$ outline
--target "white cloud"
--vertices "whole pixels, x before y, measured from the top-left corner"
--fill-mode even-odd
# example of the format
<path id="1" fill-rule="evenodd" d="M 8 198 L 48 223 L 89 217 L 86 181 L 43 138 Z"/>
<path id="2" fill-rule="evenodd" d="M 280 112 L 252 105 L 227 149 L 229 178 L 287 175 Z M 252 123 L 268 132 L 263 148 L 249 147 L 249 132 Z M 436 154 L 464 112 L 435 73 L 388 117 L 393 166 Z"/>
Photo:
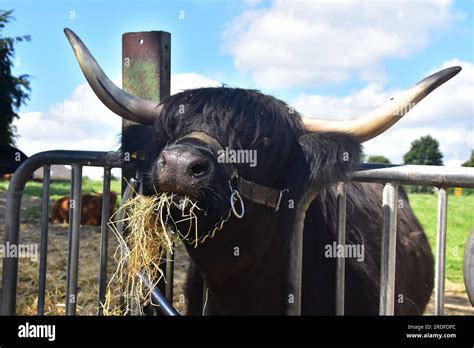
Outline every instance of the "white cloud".
<path id="1" fill-rule="evenodd" d="M 118 148 L 119 135 L 121 130 L 121 122 L 119 118 L 105 107 L 99 100 L 88 85 L 84 83 L 76 88 L 68 98 L 52 106 L 45 112 L 34 112 L 22 113 L 20 119 L 15 122 L 20 137 L 17 142 L 19 148 L 28 155 L 49 150 L 79 150 L 102 151 L 112 151 Z M 99 179 L 103 173 L 102 168 L 84 167 L 84 175 Z M 114 169 L 114 175 L 119 174 Z"/>
<path id="2" fill-rule="evenodd" d="M 287 88 L 292 86 L 311 85 L 342 82 L 355 75 L 369 82 L 384 82 L 383 58 L 406 57 L 422 49 L 429 43 L 433 33 L 447 27 L 456 15 L 452 13 L 451 2 L 443 0 L 431 1 L 407 1 L 403 0 L 374 2 L 362 1 L 298 1 L 276 0 L 269 9 L 251 9 L 234 19 L 223 34 L 225 50 L 231 53 L 238 63 L 238 69 L 244 73 L 251 73 L 257 85 L 266 88 Z"/>
<path id="3" fill-rule="evenodd" d="M 179 74 L 174 74 L 171 79 L 171 93 L 172 95 L 180 92 L 186 89 L 190 89 L 204 87 L 215 87 L 223 85 L 218 81 L 204 76 L 196 73 L 181 73 Z"/>
<path id="4" fill-rule="evenodd" d="M 469 158 L 471 149 L 474 149 L 474 103 L 472 97 L 474 93 L 474 64 L 453 59 L 426 74 L 430 74 L 436 71 L 450 66 L 459 65 L 464 68 L 461 72 L 429 95 L 400 121 L 384 134 L 371 140 L 364 144 L 366 154 L 382 154 L 395 162 L 402 162 L 403 154 L 409 150 L 412 141 L 422 136 L 429 134 L 436 138 L 440 143 L 440 148 L 444 155 L 444 164 L 449 165 L 458 165 Z M 324 118 L 352 118 L 375 109 L 395 95 L 398 91 L 385 91 L 381 85 L 371 84 L 359 90 L 354 91 L 346 97 L 338 97 L 315 95 L 301 95 L 293 100 L 292 105 L 303 114 Z"/>
<path id="5" fill-rule="evenodd" d="M 121 119 L 109 110 L 101 103 L 87 83 L 84 83 L 77 87 L 68 98 L 50 107 L 48 111 L 44 112 L 37 111 L 33 112 L 21 113 L 19 120 L 15 120 L 15 125 L 20 136 L 17 142 L 18 147 L 29 156 L 39 152 L 50 150 L 79 150 L 102 151 L 116 151 L 119 146 L 121 127 Z M 172 75 L 172 90 L 173 94 L 185 89 L 221 85 L 218 81 L 193 73 L 184 73 Z M 84 167 L 84 174 L 94 178 L 99 179 L 103 173 L 102 168 Z M 119 80 L 113 80 L 119 85 Z M 115 176 L 119 173 L 114 171 Z"/>

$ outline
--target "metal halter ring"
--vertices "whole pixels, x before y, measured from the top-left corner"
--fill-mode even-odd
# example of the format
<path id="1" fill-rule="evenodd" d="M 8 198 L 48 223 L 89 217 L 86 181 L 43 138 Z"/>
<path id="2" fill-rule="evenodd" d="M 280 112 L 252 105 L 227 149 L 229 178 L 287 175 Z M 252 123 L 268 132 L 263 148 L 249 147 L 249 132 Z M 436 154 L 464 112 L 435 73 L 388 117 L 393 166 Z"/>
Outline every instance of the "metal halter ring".
<path id="1" fill-rule="evenodd" d="M 230 197 L 230 203 L 232 211 L 235 216 L 240 219 L 244 216 L 245 212 L 245 209 L 243 201 L 238 191 L 236 190 L 232 190 Z M 240 201 L 240 207 L 241 213 L 239 214 L 236 209 L 235 207 L 235 203 L 237 200 Z"/>

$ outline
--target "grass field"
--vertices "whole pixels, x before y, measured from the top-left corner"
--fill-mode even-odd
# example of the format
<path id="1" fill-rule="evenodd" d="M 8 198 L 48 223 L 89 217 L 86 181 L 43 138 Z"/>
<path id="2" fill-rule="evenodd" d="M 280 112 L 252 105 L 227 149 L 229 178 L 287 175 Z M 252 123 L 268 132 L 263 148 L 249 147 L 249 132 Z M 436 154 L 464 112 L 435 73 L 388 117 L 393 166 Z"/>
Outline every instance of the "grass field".
<path id="1" fill-rule="evenodd" d="M 469 236 L 470 231 L 474 229 L 474 195 L 457 197 L 450 195 L 448 201 L 448 223 L 446 257 L 446 270 L 447 278 L 452 281 L 458 283 L 463 283 L 463 278 L 462 272 L 464 248 Z M 409 194 L 410 202 L 418 218 L 424 227 L 427 234 L 434 253 L 436 252 L 437 199 L 437 195 L 433 194 Z M 60 197 L 69 195 L 70 191 L 70 186 L 69 182 L 56 181 L 51 184 L 51 199 L 54 200 Z M 83 193 L 90 193 L 102 191 L 102 182 L 84 178 L 83 183 Z M 29 182 L 24 190 L 26 195 L 41 197 L 42 184 L 35 182 Z M 25 218 L 39 218 L 41 213 L 40 207 L 33 207 L 21 215 Z M 115 180 L 111 182 L 111 189 L 119 194 L 120 191 L 120 181 Z M 8 182 L 0 181 L 0 191 L 8 189 Z"/>
<path id="2" fill-rule="evenodd" d="M 464 248 L 471 232 L 474 228 L 474 195 L 456 197 L 451 194 L 448 199 L 447 235 L 446 258 L 446 275 L 448 279 L 459 284 L 463 282 L 463 262 Z M 437 195 L 425 194 L 410 194 L 409 199 L 417 217 L 425 229 L 432 247 L 433 253 L 436 253 L 437 204 Z"/>
<path id="3" fill-rule="evenodd" d="M 50 186 L 50 199 L 55 200 L 61 197 L 70 195 L 70 181 L 53 181 Z M 82 182 L 82 193 L 93 193 L 102 192 L 102 181 L 96 181 L 85 177 Z M 27 184 L 24 191 L 25 195 L 41 197 L 42 191 L 42 183 L 30 181 Z M 119 180 L 111 180 L 111 190 L 120 193 L 121 189 L 121 184 Z M 6 191 L 8 187 L 9 182 L 4 181 L 0 181 L 0 191 Z"/>
<path id="4" fill-rule="evenodd" d="M 62 197 L 70 195 L 70 181 L 53 181 L 50 186 L 50 198 L 52 202 Z M 103 188 L 102 185 L 102 181 L 95 181 L 85 177 L 82 182 L 82 193 L 95 193 L 102 192 Z M 30 196 L 41 197 L 42 193 L 42 183 L 30 181 L 25 187 L 24 194 Z M 41 206 L 33 206 L 22 212 L 22 219 L 28 220 L 32 220 L 41 218 Z M 121 182 L 118 180 L 111 180 L 111 191 L 114 191 L 120 195 L 121 189 Z M 8 189 L 9 182 L 3 181 L 0 180 L 0 192 Z M 120 197 L 117 197 L 117 204 L 120 204 Z"/>

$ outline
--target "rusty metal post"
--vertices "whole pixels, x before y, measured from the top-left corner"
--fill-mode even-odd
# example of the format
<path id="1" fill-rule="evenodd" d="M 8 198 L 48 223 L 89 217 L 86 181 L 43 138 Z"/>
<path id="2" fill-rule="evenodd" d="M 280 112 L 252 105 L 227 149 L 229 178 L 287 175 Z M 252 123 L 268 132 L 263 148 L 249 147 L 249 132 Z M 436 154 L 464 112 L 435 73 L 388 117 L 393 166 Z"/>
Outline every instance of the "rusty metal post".
<path id="1" fill-rule="evenodd" d="M 131 94 L 153 101 L 160 101 L 161 99 L 170 95 L 170 67 L 171 33 L 160 31 L 152 31 L 150 32 L 136 32 L 123 34 L 122 39 L 122 81 L 123 89 Z M 126 186 L 126 181 L 135 176 L 137 168 L 125 168 L 122 173 L 122 195 Z M 122 132 L 134 122 L 128 120 L 122 119 Z M 129 160 L 131 154 L 125 154 L 124 160 Z"/>
<path id="2" fill-rule="evenodd" d="M 133 95 L 154 101 L 159 101 L 170 95 L 171 34 L 163 31 L 152 31 L 148 32 L 135 32 L 122 34 L 122 85 L 124 90 Z M 137 160 L 134 166 L 125 166 L 122 170 L 122 196 L 128 183 L 132 177 L 137 177 L 142 184 L 142 175 L 141 161 Z M 167 281 L 173 283 L 173 265 L 169 264 L 163 271 L 169 270 L 166 276 Z M 128 127 L 135 123 L 122 118 L 122 132 Z M 131 154 L 124 153 L 124 163 L 131 160 Z M 160 283 L 159 289 L 164 293 L 165 289 L 164 283 Z M 138 154 L 137 158 L 146 158 L 149 154 Z M 126 148 L 128 145 L 123 143 L 124 139 L 122 137 L 122 146 Z M 169 253 L 167 259 L 172 261 L 172 257 Z M 168 290 L 169 300 L 172 300 L 172 295 L 170 295 Z"/>

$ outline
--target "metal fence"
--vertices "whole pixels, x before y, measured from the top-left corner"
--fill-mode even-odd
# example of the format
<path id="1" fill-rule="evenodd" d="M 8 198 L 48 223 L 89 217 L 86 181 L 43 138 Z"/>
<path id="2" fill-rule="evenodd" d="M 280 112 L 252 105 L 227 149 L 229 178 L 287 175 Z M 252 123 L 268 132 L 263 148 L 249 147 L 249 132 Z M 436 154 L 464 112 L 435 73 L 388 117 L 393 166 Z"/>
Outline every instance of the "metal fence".
<path id="1" fill-rule="evenodd" d="M 15 172 L 8 189 L 5 216 L 5 245 L 18 245 L 20 233 L 20 217 L 21 199 L 25 185 L 36 169 L 43 167 L 43 184 L 39 276 L 37 315 L 44 315 L 47 251 L 48 239 L 49 209 L 50 164 L 72 165 L 70 198 L 75 202 L 74 209 L 70 209 L 69 216 L 69 235 L 66 304 L 66 315 L 72 315 L 76 314 L 76 306 L 78 271 L 79 243 L 79 234 L 81 218 L 81 202 L 82 166 L 96 166 L 104 168 L 102 207 L 99 287 L 99 302 L 104 304 L 106 285 L 108 232 L 107 223 L 109 217 L 111 168 L 122 167 L 123 163 L 120 155 L 114 152 L 62 151 L 49 151 L 36 154 L 24 162 Z M 1 315 L 16 315 L 16 303 L 18 272 L 18 257 L 4 257 L 3 262 L 1 307 Z M 98 314 L 102 314 L 101 309 Z"/>
<path id="2" fill-rule="evenodd" d="M 435 315 L 444 315 L 445 262 L 447 222 L 448 187 L 463 187 L 470 188 L 474 187 L 474 168 L 453 168 L 436 166 L 406 165 L 402 166 L 392 165 L 365 165 L 363 170 L 353 173 L 351 180 L 362 182 L 373 182 L 385 184 L 383 191 L 383 221 L 381 260 L 380 303 L 379 315 L 394 315 L 396 249 L 398 185 L 403 184 L 433 186 L 438 188 L 437 247 L 435 273 Z M 344 258 L 339 258 L 337 265 L 337 288 L 336 302 L 337 314 L 342 315 L 344 311 Z M 345 221 L 345 202 L 346 198 L 344 185 L 340 184 L 338 190 L 339 199 L 338 210 L 338 242 L 344 243 L 346 230 Z"/>
<path id="3" fill-rule="evenodd" d="M 7 194 L 5 225 L 5 245 L 18 245 L 20 232 L 20 218 L 21 198 L 26 183 L 36 169 L 44 167 L 43 184 L 39 279 L 37 315 L 44 315 L 49 214 L 50 164 L 72 165 L 71 184 L 71 198 L 75 203 L 74 209 L 70 209 L 66 305 L 66 315 L 76 315 L 77 284 L 78 278 L 79 234 L 81 218 L 81 200 L 82 166 L 95 166 L 104 167 L 102 204 L 98 314 L 102 315 L 102 304 L 105 299 L 107 268 L 107 260 L 109 204 L 111 169 L 118 167 L 122 168 L 126 165 L 119 154 L 114 152 L 62 151 L 49 151 L 36 154 L 31 157 L 17 169 L 11 181 Z M 444 288 L 447 210 L 447 188 L 452 187 L 474 187 L 474 168 L 459 168 L 451 169 L 446 167 L 418 166 L 374 165 L 364 164 L 360 170 L 352 174 L 351 180 L 363 182 L 376 182 L 385 184 L 383 192 L 383 214 L 380 298 L 380 315 L 394 315 L 396 244 L 397 202 L 398 184 L 427 185 L 437 187 L 439 196 L 438 217 L 435 292 L 435 314 L 440 315 L 444 314 Z M 18 273 L 18 257 L 5 257 L 3 261 L 1 308 L 0 315 L 16 315 L 16 304 Z M 339 245 L 345 245 L 346 225 L 346 192 L 344 183 L 339 183 L 337 189 L 338 212 L 337 241 Z M 345 258 L 337 258 L 336 275 L 336 314 L 344 315 L 344 298 Z M 166 298 L 158 289 L 152 289 L 152 300 L 158 304 L 162 313 L 166 315 L 179 315 L 170 302 L 172 291 L 172 280 L 166 290 Z M 168 275 L 172 275 L 173 260 L 169 258 L 166 268 Z M 151 283 L 141 274 L 136 274 L 147 288 Z M 131 193 L 130 188 L 124 192 L 123 201 L 127 200 Z M 132 185 L 138 184 L 132 180 Z"/>

